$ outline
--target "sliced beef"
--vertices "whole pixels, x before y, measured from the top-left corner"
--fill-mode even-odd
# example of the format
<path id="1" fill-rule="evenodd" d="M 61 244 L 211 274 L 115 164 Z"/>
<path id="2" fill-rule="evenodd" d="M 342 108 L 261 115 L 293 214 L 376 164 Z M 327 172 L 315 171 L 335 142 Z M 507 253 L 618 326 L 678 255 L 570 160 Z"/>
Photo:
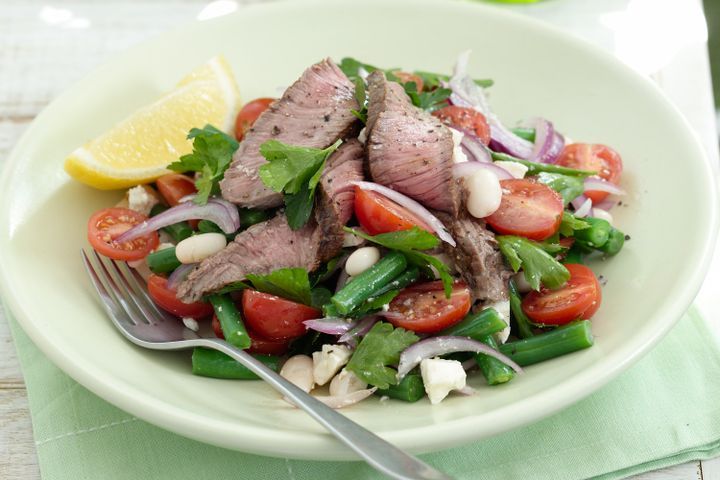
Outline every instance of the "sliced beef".
<path id="1" fill-rule="evenodd" d="M 513 273 L 505 263 L 493 233 L 488 230 L 482 220 L 476 219 L 466 214 L 462 214 L 457 218 L 453 218 L 449 215 L 438 213 L 438 216 L 445 225 L 458 244 L 455 248 L 447 244 L 443 244 L 447 255 L 453 259 L 456 267 L 462 277 L 470 287 L 474 301 L 489 302 L 494 302 L 508 299 L 508 283 L 510 277 Z"/>
<path id="2" fill-rule="evenodd" d="M 354 199 L 354 190 L 350 182 L 363 179 L 363 150 L 360 143 L 355 138 L 345 143 L 328 158 L 320 183 L 318 197 L 315 208 L 315 219 L 299 230 L 291 230 L 283 213 L 270 220 L 254 225 L 239 234 L 224 250 L 205 260 L 178 287 L 178 298 L 185 302 L 197 301 L 203 295 L 231 283 L 244 280 L 248 273 L 264 275 L 281 268 L 304 268 L 309 271 L 315 270 L 320 263 L 336 256 L 342 248 L 343 238 L 342 228 L 352 216 Z"/>
<path id="3" fill-rule="evenodd" d="M 363 173 L 364 153 L 362 145 L 356 138 L 346 142 L 334 153 L 328 158 L 325 169 L 321 178 L 318 199 L 315 210 L 315 217 L 321 231 L 320 256 L 321 260 L 325 261 L 336 256 L 342 247 L 343 241 L 343 232 L 342 228 L 349 220 L 353 213 L 354 203 L 354 188 L 350 182 L 363 180 Z"/>
<path id="4" fill-rule="evenodd" d="M 368 88 L 369 96 L 367 129 L 369 133 L 366 146 L 370 173 L 374 181 L 394 189 L 411 197 L 428 207 L 457 215 L 461 197 L 452 175 L 453 138 L 450 130 L 433 116 L 413 106 L 401 85 L 387 80 L 383 72 L 375 71 L 368 78 Z"/>
<path id="5" fill-rule="evenodd" d="M 254 125 L 246 134 L 220 184 L 223 198 L 244 207 L 259 208 L 275 207 L 282 204 L 282 195 L 265 187 L 258 175 L 258 168 L 267 161 L 259 152 L 260 145 L 271 138 L 288 144 L 319 148 L 325 148 L 346 134 L 357 120 L 351 113 L 351 109 L 358 109 L 358 104 L 354 97 L 354 86 L 342 72 L 329 58 L 306 70 L 296 82 L 286 90 L 282 98 L 272 104 L 257 120 Z"/>
<path id="6" fill-rule="evenodd" d="M 248 273 L 264 275 L 281 268 L 304 268 L 311 272 L 319 266 L 318 250 L 320 243 L 320 231 L 312 221 L 301 229 L 294 231 L 290 229 L 283 213 L 269 220 L 252 226 L 236 236 L 233 242 L 220 252 L 204 260 L 178 287 L 178 298 L 185 302 L 190 303 L 199 300 L 202 295 L 234 282 L 244 280 Z"/>

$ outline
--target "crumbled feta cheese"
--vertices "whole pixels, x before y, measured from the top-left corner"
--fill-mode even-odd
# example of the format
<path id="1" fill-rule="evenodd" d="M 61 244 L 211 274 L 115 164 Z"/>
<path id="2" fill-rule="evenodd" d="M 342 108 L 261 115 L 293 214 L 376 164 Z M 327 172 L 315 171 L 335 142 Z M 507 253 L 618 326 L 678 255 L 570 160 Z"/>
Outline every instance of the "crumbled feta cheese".
<path id="1" fill-rule="evenodd" d="M 511 161 L 497 161 L 493 163 L 507 171 L 515 178 L 522 179 L 528 171 L 528 167 L 520 163 Z"/>
<path id="2" fill-rule="evenodd" d="M 431 404 L 436 404 L 440 402 L 448 395 L 450 391 L 462 389 L 466 386 L 466 374 L 460 362 L 455 360 L 449 360 L 437 358 L 421 360 L 420 368 L 425 390 L 430 400 Z"/>
<path id="3" fill-rule="evenodd" d="M 161 242 L 163 243 L 159 243 L 157 247 L 155 248 L 155 252 L 170 248 L 174 248 L 176 246 L 175 245 L 171 243 Z"/>
<path id="4" fill-rule="evenodd" d="M 463 133 L 455 129 L 451 128 L 450 130 L 451 132 L 454 146 L 453 147 L 452 159 L 453 163 L 458 163 L 467 162 L 468 160 L 460 145 L 464 136 Z"/>
<path id="5" fill-rule="evenodd" d="M 362 245 L 366 242 L 363 238 L 348 232 L 343 232 L 343 248 L 356 247 Z"/>
<path id="6" fill-rule="evenodd" d="M 324 385 L 349 361 L 352 352 L 349 348 L 343 345 L 326 345 L 322 345 L 322 351 L 313 353 L 313 375 L 315 383 L 319 385 Z"/>
<path id="7" fill-rule="evenodd" d="M 149 215 L 151 209 L 159 202 L 157 198 L 152 195 L 147 191 L 146 187 L 142 185 L 138 185 L 128 190 L 128 208 L 144 215 Z"/>
<path id="8" fill-rule="evenodd" d="M 495 334 L 495 337 L 499 344 L 504 344 L 507 340 L 510 333 L 510 305 L 509 300 L 504 300 L 492 303 L 491 303 L 484 306 L 484 308 L 494 308 L 501 316 L 508 326 L 501 331 Z"/>
<path id="9" fill-rule="evenodd" d="M 199 331 L 199 326 L 198 322 L 194 319 L 189 317 L 183 317 L 182 320 L 185 326 L 189 329 L 195 332 Z"/>
<path id="10" fill-rule="evenodd" d="M 367 383 L 358 378 L 354 373 L 343 368 L 338 374 L 334 376 L 329 385 L 329 392 L 331 396 L 343 396 L 358 391 L 363 390 L 367 388 Z"/>
<path id="11" fill-rule="evenodd" d="M 361 144 L 365 144 L 367 140 L 367 128 L 365 127 L 359 132 L 358 136 L 358 140 Z"/>

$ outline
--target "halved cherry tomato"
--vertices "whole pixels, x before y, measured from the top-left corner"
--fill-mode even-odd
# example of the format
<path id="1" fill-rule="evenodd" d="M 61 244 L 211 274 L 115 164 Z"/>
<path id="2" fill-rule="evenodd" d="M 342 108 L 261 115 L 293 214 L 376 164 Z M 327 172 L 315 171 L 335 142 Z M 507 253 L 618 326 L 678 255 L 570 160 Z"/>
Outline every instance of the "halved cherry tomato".
<path id="1" fill-rule="evenodd" d="M 408 72 L 400 71 L 393 71 L 392 73 L 399 81 L 399 82 L 403 84 L 413 82 L 416 84 L 417 91 L 420 92 L 423 90 L 424 84 L 423 80 L 420 76 Z"/>
<path id="2" fill-rule="evenodd" d="M 545 185 L 529 179 L 510 179 L 501 181 L 502 197 L 500 207 L 491 215 L 484 219 L 497 233 L 523 236 L 535 240 L 543 240 L 554 234 L 560 226 L 563 209 L 563 202 L 561 197 L 556 191 Z"/>
<path id="3" fill-rule="evenodd" d="M 556 162 L 556 164 L 572 168 L 595 171 L 598 171 L 598 176 L 614 184 L 619 183 L 623 167 L 621 156 L 616 151 L 609 147 L 601 144 L 594 144 L 574 143 L 564 147 L 559 156 Z M 602 201 L 608 196 L 608 192 L 596 191 L 588 191 L 584 194 L 595 203 Z"/>
<path id="4" fill-rule="evenodd" d="M 238 114 L 235 125 L 235 135 L 238 141 L 242 140 L 245 134 L 252 126 L 257 119 L 276 99 L 272 98 L 258 98 L 244 105 Z"/>
<path id="5" fill-rule="evenodd" d="M 602 297 L 601 288 L 597 279 L 591 269 L 581 264 L 565 264 L 571 275 L 567 283 L 559 289 L 551 290 L 544 287 L 538 292 L 532 291 L 526 295 L 522 302 L 522 308 L 526 315 L 534 321 L 541 324 L 556 325 L 562 325 L 577 319 L 588 319 L 592 317 L 600 306 Z"/>
<path id="6" fill-rule="evenodd" d="M 159 191 L 163 197 L 170 206 L 175 206 L 179 204 L 181 199 L 189 195 L 195 194 L 197 191 L 194 181 L 188 176 L 181 174 L 174 173 L 162 176 L 156 180 L 156 184 Z"/>
<path id="7" fill-rule="evenodd" d="M 243 290 L 242 304 L 245 321 L 247 326 L 263 338 L 274 340 L 285 340 L 295 338 L 303 335 L 307 332 L 303 321 L 318 318 L 322 316 L 321 312 L 317 309 L 272 295 L 249 289 Z"/>
<path id="8" fill-rule="evenodd" d="M 464 282 L 456 282 L 453 286 L 451 298 L 447 300 L 441 281 L 433 281 L 408 287 L 392 300 L 386 313 L 388 321 L 394 325 L 420 333 L 436 333 L 462 320 L 469 311 L 471 306 L 471 299 L 470 290 Z"/>
<path id="9" fill-rule="evenodd" d="M 131 261 L 145 258 L 158 244 L 159 238 L 156 231 L 129 242 L 119 243 L 115 241 L 117 237 L 139 224 L 147 220 L 147 216 L 127 208 L 113 207 L 101 210 L 93 214 L 88 221 L 88 241 L 97 252 L 105 256 L 116 260 Z"/>
<path id="10" fill-rule="evenodd" d="M 376 192 L 365 190 L 355 186 L 354 208 L 355 214 L 363 230 L 371 235 L 395 231 L 408 230 L 416 226 L 422 229 L 432 232 L 429 226 L 407 209 L 384 196 Z"/>
<path id="11" fill-rule="evenodd" d="M 476 135 L 485 145 L 489 144 L 491 139 L 490 128 L 483 114 L 472 108 L 463 107 L 451 105 L 435 111 L 431 114 L 445 123 L 462 130 L 466 130 Z"/>
<path id="12" fill-rule="evenodd" d="M 269 340 L 261 337 L 245 326 L 251 339 L 251 346 L 246 350 L 248 353 L 272 355 L 282 355 L 287 352 L 290 343 L 286 340 Z M 212 327 L 216 337 L 224 339 L 224 335 L 216 315 L 213 315 L 212 322 Z"/>
<path id="13" fill-rule="evenodd" d="M 161 276 L 153 274 L 148 279 L 147 285 L 150 296 L 155 303 L 163 309 L 180 317 L 188 317 L 197 319 L 209 316 L 213 313 L 213 308 L 210 304 L 203 302 L 196 302 L 189 304 L 183 302 L 177 298 L 176 290 L 167 288 L 167 279 Z"/>

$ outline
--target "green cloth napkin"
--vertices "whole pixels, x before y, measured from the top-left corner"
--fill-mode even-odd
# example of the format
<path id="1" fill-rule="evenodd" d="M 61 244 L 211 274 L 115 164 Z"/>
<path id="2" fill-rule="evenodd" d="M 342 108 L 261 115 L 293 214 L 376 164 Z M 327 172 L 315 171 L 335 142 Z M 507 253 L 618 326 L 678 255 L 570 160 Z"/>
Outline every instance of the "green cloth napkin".
<path id="1" fill-rule="evenodd" d="M 696 459 L 711 458 L 720 453 L 720 350 L 708 328 L 695 310 L 691 310 L 655 349 L 627 372 L 593 395 L 560 413 L 532 425 L 466 446 L 423 456 L 426 461 L 459 479 L 506 479 L 523 478 L 560 480 L 594 477 L 614 479 Z M 381 478 L 372 469 L 359 462 L 315 462 L 263 457 L 226 450 L 187 439 L 148 424 L 112 406 L 88 391 L 57 369 L 32 343 L 14 321 L 10 321 L 26 381 L 40 467 L 44 480 L 231 479 L 273 480 L 360 479 Z"/>

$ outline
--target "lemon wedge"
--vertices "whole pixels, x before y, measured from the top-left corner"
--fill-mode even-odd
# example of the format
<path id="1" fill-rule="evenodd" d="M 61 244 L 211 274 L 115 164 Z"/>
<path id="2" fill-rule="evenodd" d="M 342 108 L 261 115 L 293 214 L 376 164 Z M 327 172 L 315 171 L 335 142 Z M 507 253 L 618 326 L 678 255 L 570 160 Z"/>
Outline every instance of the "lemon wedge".
<path id="1" fill-rule="evenodd" d="M 231 133 L 240 102 L 238 89 L 230 67 L 222 57 L 214 57 L 206 64 L 197 68 L 180 81 L 174 89 L 152 104 L 142 108 L 100 136 L 74 151 L 65 161 L 64 168 L 76 180 L 99 189 L 119 189 L 153 181 L 169 171 L 166 167 L 183 155 L 192 152 L 192 142 L 185 138 L 192 127 L 201 128 L 207 124 L 212 124 L 227 133 Z"/>

